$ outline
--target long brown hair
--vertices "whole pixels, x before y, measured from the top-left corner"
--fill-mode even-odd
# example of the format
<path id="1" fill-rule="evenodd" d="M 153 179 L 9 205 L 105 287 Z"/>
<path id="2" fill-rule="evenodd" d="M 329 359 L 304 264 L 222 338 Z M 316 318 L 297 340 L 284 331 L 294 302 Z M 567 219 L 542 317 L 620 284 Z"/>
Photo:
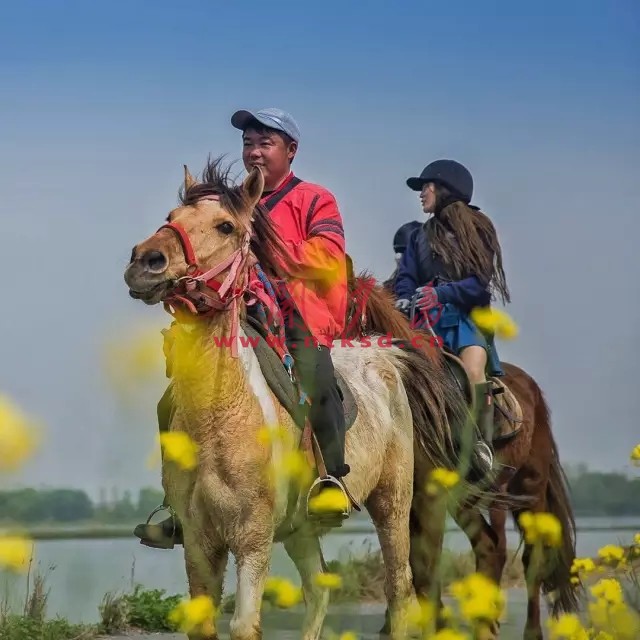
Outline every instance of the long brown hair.
<path id="1" fill-rule="evenodd" d="M 442 260 L 449 270 L 452 277 L 459 280 L 474 274 L 493 290 L 499 293 L 504 304 L 511 301 L 502 264 L 502 254 L 495 227 L 487 215 L 459 200 L 446 204 L 452 196 L 446 188 L 436 184 L 436 214 L 426 223 L 429 234 L 431 248 Z"/>

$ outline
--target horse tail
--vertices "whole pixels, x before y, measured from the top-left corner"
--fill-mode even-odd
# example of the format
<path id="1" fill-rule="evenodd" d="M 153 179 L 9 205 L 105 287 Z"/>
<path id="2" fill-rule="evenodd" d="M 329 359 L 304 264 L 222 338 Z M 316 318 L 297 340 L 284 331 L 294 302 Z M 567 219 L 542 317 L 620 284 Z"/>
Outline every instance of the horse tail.
<path id="1" fill-rule="evenodd" d="M 542 582 L 542 591 L 546 594 L 553 594 L 553 615 L 563 612 L 576 612 L 579 608 L 579 600 L 577 591 L 571 581 L 571 569 L 576 553 L 576 526 L 569 494 L 569 487 L 566 475 L 560 463 L 557 446 L 551 430 L 550 410 L 543 395 L 542 390 L 538 387 L 539 400 L 537 404 L 535 416 L 536 428 L 542 428 L 546 433 L 551 445 L 552 457 L 546 494 L 547 510 L 555 516 L 560 521 L 562 528 L 562 542 L 552 567 Z"/>

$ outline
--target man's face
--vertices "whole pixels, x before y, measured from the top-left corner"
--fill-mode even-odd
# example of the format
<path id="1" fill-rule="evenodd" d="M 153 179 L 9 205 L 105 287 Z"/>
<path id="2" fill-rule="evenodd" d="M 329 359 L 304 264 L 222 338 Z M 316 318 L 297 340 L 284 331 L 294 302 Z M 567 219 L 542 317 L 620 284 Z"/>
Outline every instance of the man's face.
<path id="1" fill-rule="evenodd" d="M 275 132 L 266 132 L 260 133 L 248 127 L 243 134 L 243 161 L 247 171 L 256 166 L 260 167 L 265 180 L 265 191 L 274 190 L 290 172 L 290 164 L 297 150 L 297 144 L 293 141 L 287 144 L 282 136 Z"/>

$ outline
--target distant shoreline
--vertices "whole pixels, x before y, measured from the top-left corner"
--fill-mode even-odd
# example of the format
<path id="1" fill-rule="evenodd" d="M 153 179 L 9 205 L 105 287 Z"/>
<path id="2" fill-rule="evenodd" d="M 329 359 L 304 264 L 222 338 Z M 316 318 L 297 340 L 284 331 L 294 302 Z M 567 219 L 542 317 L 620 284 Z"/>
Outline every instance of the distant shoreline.
<path id="1" fill-rule="evenodd" d="M 17 524 L 13 525 L 6 524 L 0 525 L 0 535 L 17 532 L 37 541 L 72 540 L 93 539 L 124 539 L 133 537 L 133 530 L 137 523 L 112 525 L 90 524 L 79 526 L 52 525 L 31 527 Z M 637 522 L 630 524 L 619 524 L 613 523 L 609 525 L 577 526 L 577 533 L 588 533 L 602 531 L 623 531 L 636 532 L 640 531 L 640 515 L 621 516 L 623 517 L 638 518 Z M 362 525 L 344 526 L 331 532 L 334 535 L 375 535 L 375 528 L 363 523 Z M 452 533 L 460 531 L 456 526 L 445 529 L 445 533 Z M 600 517 L 605 518 L 613 516 L 576 516 L 580 517 Z M 507 527 L 507 531 L 514 531 L 513 527 Z"/>

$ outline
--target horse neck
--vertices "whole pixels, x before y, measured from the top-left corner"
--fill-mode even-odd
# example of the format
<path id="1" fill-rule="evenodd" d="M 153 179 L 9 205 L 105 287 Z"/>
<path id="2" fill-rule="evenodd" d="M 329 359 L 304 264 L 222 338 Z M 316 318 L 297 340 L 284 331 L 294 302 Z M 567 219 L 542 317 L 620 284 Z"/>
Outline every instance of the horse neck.
<path id="1" fill-rule="evenodd" d="M 196 441 L 213 438 L 217 440 L 221 436 L 236 437 L 239 424 L 238 416 L 243 414 L 242 405 L 251 399 L 248 383 L 241 359 L 232 357 L 230 340 L 238 340 L 238 336 L 231 336 L 232 313 L 225 312 L 206 319 L 200 319 L 194 323 L 178 325 L 175 341 L 172 351 L 172 373 L 175 403 L 185 417 L 185 427 Z"/>

